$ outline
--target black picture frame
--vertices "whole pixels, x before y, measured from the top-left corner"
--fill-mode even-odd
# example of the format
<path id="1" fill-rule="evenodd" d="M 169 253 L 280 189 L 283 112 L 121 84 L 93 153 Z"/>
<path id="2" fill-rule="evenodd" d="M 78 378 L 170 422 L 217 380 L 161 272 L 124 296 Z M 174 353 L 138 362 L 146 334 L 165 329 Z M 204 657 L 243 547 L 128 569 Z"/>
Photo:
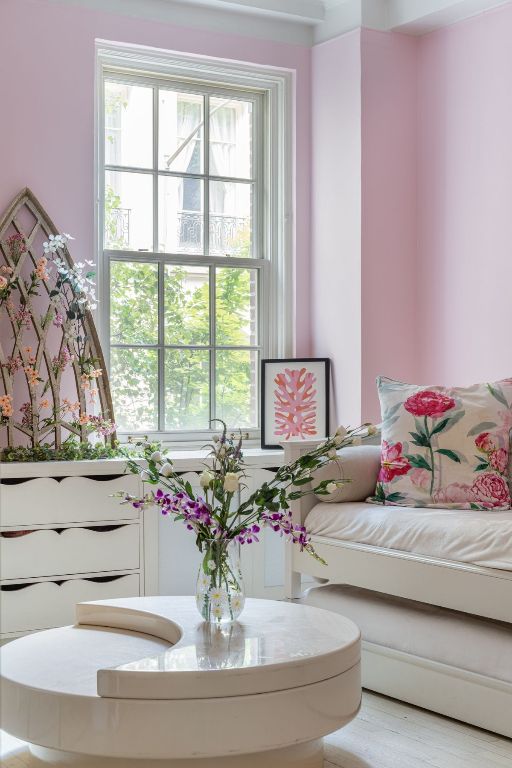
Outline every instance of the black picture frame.
<path id="1" fill-rule="evenodd" d="M 261 414 L 261 448 L 266 449 L 282 449 L 281 445 L 277 444 L 275 440 L 275 430 L 271 431 L 268 424 L 269 414 L 269 399 L 267 390 L 269 386 L 269 381 L 273 380 L 279 368 L 288 367 L 292 364 L 303 364 L 307 367 L 316 368 L 321 365 L 324 382 L 318 382 L 318 397 L 323 396 L 323 413 L 319 415 L 318 420 L 322 427 L 318 434 L 319 439 L 329 436 L 330 412 L 330 366 L 331 362 L 329 358 L 269 358 L 261 360 L 260 390 Z M 275 370 L 271 371 L 272 366 Z"/>

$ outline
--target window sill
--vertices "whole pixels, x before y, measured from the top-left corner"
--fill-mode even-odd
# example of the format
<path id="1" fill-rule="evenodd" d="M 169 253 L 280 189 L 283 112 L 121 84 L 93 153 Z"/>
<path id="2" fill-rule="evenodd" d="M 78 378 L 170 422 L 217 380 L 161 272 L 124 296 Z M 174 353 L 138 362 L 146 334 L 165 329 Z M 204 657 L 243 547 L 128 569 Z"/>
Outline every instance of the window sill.
<path id="1" fill-rule="evenodd" d="M 121 475 L 126 472 L 126 459 L 102 459 L 94 461 L 21 462 L 3 463 L 0 467 L 0 480 L 11 479 L 23 479 L 43 477 L 88 476 Z M 180 472 L 196 472 L 202 470 L 207 459 L 208 450 L 180 449 L 167 449 L 166 453 L 173 461 L 175 469 Z M 279 466 L 283 463 L 283 450 L 268 450 L 257 447 L 247 447 L 244 451 L 245 464 L 249 468 L 271 468 Z"/>

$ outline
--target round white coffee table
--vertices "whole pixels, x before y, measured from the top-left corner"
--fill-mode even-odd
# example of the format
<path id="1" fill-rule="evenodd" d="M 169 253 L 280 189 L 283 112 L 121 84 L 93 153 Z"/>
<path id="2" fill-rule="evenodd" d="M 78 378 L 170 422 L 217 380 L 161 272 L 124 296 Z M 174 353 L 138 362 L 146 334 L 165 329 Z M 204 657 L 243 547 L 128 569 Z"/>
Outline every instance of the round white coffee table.
<path id="1" fill-rule="evenodd" d="M 322 737 L 342 727 L 357 714 L 361 699 L 359 630 L 350 620 L 321 609 L 277 601 L 249 600 L 239 622 L 221 628 L 211 627 L 200 620 L 193 597 L 146 597 L 78 604 L 76 625 L 35 633 L 9 643 L 0 650 L 1 728 L 30 743 L 32 753 L 42 764 L 83 768 L 221 768 L 322 768 Z"/>

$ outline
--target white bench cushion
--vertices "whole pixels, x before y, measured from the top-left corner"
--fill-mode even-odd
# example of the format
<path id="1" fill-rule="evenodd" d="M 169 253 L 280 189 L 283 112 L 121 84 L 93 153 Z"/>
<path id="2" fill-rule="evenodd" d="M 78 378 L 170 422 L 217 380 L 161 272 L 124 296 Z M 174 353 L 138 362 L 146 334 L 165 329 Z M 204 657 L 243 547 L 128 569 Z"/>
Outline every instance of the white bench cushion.
<path id="1" fill-rule="evenodd" d="M 308 590 L 302 602 L 339 613 L 352 620 L 360 627 L 363 640 L 382 646 L 487 676 L 495 679 L 512 683 L 512 625 L 486 619 L 421 603 L 344 585 L 329 585 Z"/>
<path id="2" fill-rule="evenodd" d="M 373 505 L 365 502 L 330 503 L 319 503 L 311 510 L 306 519 L 306 527 L 312 534 L 339 540 L 360 543 L 448 560 L 507 570 L 512 570 L 512 512 L 432 509 Z"/>

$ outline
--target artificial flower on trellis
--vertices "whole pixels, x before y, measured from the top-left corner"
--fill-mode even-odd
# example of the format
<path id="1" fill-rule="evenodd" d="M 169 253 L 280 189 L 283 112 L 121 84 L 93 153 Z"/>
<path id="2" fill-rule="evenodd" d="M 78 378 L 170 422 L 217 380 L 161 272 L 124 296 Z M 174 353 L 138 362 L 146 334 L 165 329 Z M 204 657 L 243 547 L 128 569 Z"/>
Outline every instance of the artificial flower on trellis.
<path id="1" fill-rule="evenodd" d="M 91 313 L 97 305 L 92 261 L 73 262 L 67 248 L 73 237 L 66 233 L 54 234 L 55 228 L 31 192 L 25 189 L 12 204 L 0 224 L 0 438 L 4 456 L 8 458 L 13 451 L 44 449 L 43 454 L 48 457 L 78 443 L 89 447 L 93 439 L 112 443 L 115 436 L 115 424 L 112 417 L 112 406 L 105 366 Z"/>

